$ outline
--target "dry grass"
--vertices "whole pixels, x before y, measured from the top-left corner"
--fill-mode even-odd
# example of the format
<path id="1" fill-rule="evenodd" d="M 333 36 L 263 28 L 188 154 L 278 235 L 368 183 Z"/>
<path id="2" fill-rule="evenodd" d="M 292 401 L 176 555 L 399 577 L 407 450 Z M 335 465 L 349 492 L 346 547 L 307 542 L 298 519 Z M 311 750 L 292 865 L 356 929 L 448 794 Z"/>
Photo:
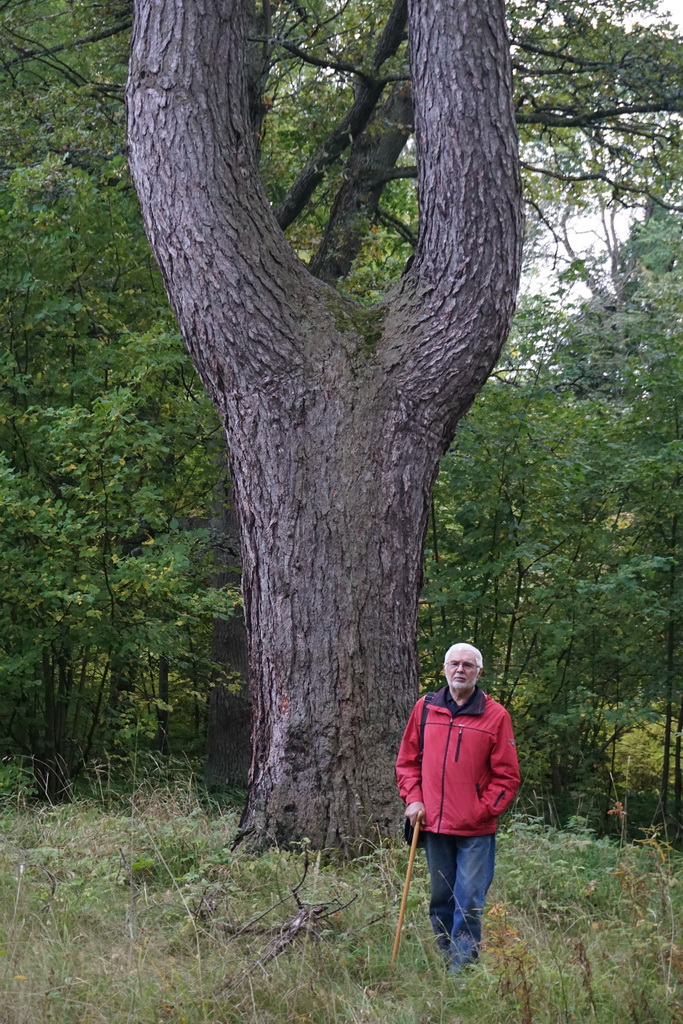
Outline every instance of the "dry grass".
<path id="1" fill-rule="evenodd" d="M 426 914 L 427 890 L 424 866 L 417 862 L 398 968 L 392 974 L 389 960 L 407 853 L 399 844 L 378 843 L 371 855 L 341 866 L 325 855 L 276 851 L 257 857 L 230 848 L 237 828 L 237 812 L 206 808 L 189 783 L 138 787 L 122 808 L 111 801 L 80 802 L 64 807 L 4 808 L 0 871 L 2 925 L 0 1024 L 320 1024 L 417 1024 L 567 1022 L 683 1023 L 683 941 L 678 928 L 681 908 L 679 856 L 655 841 L 624 849 L 581 831 L 556 832 L 531 822 L 513 821 L 501 837 L 498 873 L 488 910 L 484 956 L 462 987 L 446 975 L 434 948 Z"/>

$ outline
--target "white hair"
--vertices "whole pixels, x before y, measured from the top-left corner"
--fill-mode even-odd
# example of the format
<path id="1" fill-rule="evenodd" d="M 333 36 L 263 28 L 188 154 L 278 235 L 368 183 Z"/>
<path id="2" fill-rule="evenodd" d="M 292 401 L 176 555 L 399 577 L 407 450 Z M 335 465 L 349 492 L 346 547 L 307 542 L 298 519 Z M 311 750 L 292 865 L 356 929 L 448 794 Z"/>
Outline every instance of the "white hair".
<path id="1" fill-rule="evenodd" d="M 445 665 L 454 651 L 459 648 L 466 648 L 472 652 L 475 658 L 476 664 L 479 669 L 483 669 L 483 660 L 481 652 L 477 648 L 470 644 L 461 642 L 453 645 L 447 650 L 444 659 L 444 665 Z"/>

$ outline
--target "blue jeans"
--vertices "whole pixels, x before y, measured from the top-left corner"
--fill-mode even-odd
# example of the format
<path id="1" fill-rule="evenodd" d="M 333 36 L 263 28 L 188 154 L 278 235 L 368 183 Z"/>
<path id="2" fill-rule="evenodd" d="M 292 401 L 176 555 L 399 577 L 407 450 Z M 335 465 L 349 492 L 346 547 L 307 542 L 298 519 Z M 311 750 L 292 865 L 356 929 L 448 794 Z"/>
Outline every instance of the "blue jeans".
<path id="1" fill-rule="evenodd" d="M 423 836 L 431 884 L 430 920 L 437 939 L 437 945 L 450 962 L 452 971 L 477 960 L 482 930 L 482 917 L 485 898 L 493 878 L 495 861 L 495 834 L 471 837 L 423 832 Z"/>

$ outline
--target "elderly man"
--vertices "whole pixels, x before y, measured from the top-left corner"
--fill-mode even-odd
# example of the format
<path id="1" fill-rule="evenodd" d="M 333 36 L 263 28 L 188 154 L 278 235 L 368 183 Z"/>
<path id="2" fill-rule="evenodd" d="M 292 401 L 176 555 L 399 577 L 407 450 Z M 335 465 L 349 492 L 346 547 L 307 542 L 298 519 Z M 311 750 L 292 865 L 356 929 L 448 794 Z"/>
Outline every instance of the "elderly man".
<path id="1" fill-rule="evenodd" d="M 498 816 L 508 807 L 518 790 L 520 778 L 511 718 L 504 707 L 486 695 L 476 684 L 484 669 L 481 653 L 468 643 L 457 643 L 446 652 L 444 666 L 447 686 L 420 699 L 413 710 L 400 747 L 396 769 L 400 793 L 407 805 L 405 813 L 412 826 L 423 811 L 422 830 L 431 883 L 430 919 L 439 945 L 453 972 L 476 960 L 481 940 L 481 920 L 486 895 L 494 875 L 495 837 Z"/>

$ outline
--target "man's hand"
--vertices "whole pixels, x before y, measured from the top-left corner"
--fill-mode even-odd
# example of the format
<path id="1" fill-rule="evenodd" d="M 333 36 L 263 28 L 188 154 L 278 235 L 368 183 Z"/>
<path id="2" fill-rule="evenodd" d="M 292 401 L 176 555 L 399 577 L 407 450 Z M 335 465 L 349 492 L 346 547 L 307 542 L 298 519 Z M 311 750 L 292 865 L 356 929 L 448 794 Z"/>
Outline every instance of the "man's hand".
<path id="1" fill-rule="evenodd" d="M 425 808 L 424 803 L 417 801 L 408 804 L 405 811 L 405 815 L 409 820 L 411 825 L 414 829 L 417 819 L 419 813 L 422 812 L 424 816 Z"/>

